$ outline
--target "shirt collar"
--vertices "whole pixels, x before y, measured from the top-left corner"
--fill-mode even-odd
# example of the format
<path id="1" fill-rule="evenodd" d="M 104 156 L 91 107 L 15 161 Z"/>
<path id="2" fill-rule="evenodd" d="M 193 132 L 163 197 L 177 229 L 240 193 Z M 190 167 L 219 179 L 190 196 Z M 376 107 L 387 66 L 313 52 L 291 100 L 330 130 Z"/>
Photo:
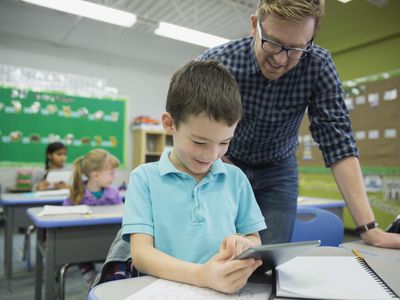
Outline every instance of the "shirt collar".
<path id="1" fill-rule="evenodd" d="M 160 158 L 159 164 L 159 168 L 160 174 L 161 176 L 165 175 L 169 173 L 179 173 L 183 174 L 183 172 L 182 172 L 176 168 L 170 160 L 169 155 L 172 150 L 168 149 L 163 152 Z M 220 173 L 225 174 L 227 173 L 226 168 L 224 164 L 220 158 L 215 161 L 214 162 L 211 167 L 210 174 L 214 176 L 215 175 Z"/>

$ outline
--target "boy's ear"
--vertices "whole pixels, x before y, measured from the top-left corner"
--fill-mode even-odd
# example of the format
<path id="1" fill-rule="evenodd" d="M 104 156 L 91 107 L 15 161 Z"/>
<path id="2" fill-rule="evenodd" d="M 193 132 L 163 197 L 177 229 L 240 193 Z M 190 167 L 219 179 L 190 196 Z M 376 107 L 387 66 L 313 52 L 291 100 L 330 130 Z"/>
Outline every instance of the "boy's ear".
<path id="1" fill-rule="evenodd" d="M 162 118 L 162 124 L 167 133 L 172 134 L 173 132 L 174 127 L 173 120 L 171 116 L 168 112 L 164 112 L 162 115 L 161 120 Z"/>

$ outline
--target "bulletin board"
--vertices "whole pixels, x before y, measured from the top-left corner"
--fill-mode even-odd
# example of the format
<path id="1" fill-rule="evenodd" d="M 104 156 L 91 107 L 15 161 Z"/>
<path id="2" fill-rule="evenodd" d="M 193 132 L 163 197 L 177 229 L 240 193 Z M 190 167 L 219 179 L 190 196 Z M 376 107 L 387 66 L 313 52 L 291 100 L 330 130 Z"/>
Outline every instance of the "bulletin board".
<path id="1" fill-rule="evenodd" d="M 387 72 L 343 82 L 343 86 L 346 92 L 345 101 L 350 117 L 357 145 L 360 155 L 360 160 L 366 191 L 377 222 L 384 228 L 389 225 L 400 212 L 400 81 L 400 70 Z M 299 145 L 297 153 L 299 171 L 300 195 L 338 199 L 342 198 L 329 168 L 325 167 L 321 152 L 318 146 L 312 139 L 309 129 L 309 119 L 305 117 L 299 131 Z M 354 228 L 354 224 L 346 208 L 344 214 L 344 223 L 346 228 Z"/>
<path id="2" fill-rule="evenodd" d="M 126 99 L 122 98 L 115 99 L 107 98 L 93 98 L 67 95 L 62 93 L 37 91 L 12 87 L 0 86 L 0 166 L 9 166 L 43 165 L 46 147 L 50 142 L 61 141 L 66 145 L 68 150 L 68 163 L 72 163 L 74 159 L 95 148 L 103 148 L 118 158 L 123 166 L 125 161 L 125 147 Z"/>
<path id="3" fill-rule="evenodd" d="M 360 154 L 360 158 L 363 168 L 374 168 L 382 170 L 391 170 L 400 175 L 400 69 L 395 71 L 378 74 L 369 77 L 359 78 L 348 82 L 344 82 L 343 85 L 346 91 L 346 105 L 348 109 L 357 144 Z M 323 159 L 317 144 L 313 142 L 309 130 L 309 120 L 305 116 L 299 132 L 300 142 L 297 154 L 298 161 L 300 167 L 323 166 Z"/>

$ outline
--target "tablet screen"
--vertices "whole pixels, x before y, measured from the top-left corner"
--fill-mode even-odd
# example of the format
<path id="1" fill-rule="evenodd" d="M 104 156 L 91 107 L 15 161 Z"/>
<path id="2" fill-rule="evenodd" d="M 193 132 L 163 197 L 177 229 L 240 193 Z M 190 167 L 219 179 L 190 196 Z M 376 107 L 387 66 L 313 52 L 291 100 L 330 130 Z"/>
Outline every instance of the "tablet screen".
<path id="1" fill-rule="evenodd" d="M 263 262 L 263 267 L 269 269 L 277 266 L 295 257 L 303 254 L 307 251 L 320 245 L 320 240 L 312 240 L 314 241 L 296 242 L 265 245 L 264 245 L 247 249 L 236 257 L 236 259 L 241 259 L 252 258 L 261 259 Z"/>

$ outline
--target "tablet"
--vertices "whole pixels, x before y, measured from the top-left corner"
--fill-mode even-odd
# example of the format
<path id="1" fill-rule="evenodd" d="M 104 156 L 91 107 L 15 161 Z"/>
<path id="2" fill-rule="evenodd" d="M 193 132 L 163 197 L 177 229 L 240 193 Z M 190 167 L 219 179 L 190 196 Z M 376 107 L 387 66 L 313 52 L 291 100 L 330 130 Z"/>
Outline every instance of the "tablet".
<path id="1" fill-rule="evenodd" d="M 236 259 L 243 259 L 252 258 L 261 259 L 263 262 L 263 267 L 270 269 L 275 267 L 297 256 L 301 255 L 307 251 L 320 245 L 320 240 L 312 240 L 314 241 L 296 242 L 265 245 L 264 245 L 247 249 L 236 257 Z"/>

